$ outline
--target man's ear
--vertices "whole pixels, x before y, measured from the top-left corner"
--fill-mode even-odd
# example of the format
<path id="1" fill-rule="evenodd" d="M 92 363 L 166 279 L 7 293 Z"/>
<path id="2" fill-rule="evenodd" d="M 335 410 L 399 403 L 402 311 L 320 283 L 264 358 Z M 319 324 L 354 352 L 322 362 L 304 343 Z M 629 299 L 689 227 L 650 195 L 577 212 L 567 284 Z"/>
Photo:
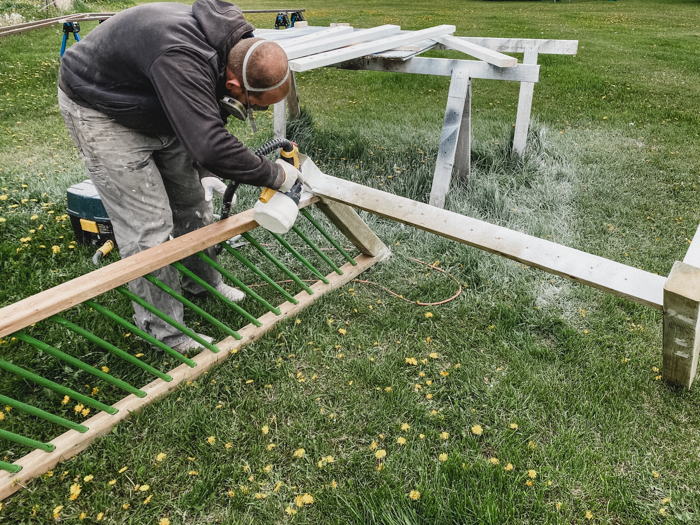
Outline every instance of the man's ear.
<path id="1" fill-rule="evenodd" d="M 230 91 L 239 90 L 242 88 L 241 82 L 228 67 L 226 70 L 226 80 L 225 85 L 226 89 Z"/>

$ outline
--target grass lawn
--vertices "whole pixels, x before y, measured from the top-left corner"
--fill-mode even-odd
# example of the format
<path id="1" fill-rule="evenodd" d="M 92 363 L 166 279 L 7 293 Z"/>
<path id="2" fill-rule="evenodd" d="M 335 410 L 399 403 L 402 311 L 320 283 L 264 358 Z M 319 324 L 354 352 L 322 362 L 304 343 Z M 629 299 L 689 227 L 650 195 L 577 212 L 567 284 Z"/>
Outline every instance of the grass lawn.
<path id="1" fill-rule="evenodd" d="M 85 451 L 1 503 L 0 524 L 73 523 L 380 523 L 384 524 L 491 523 L 695 523 L 700 521 L 700 394 L 660 382 L 662 313 L 371 215 L 362 215 L 394 254 L 359 278 L 378 283 L 413 301 L 440 302 L 457 292 L 456 281 L 409 258 L 438 264 L 464 286 L 457 299 L 430 307 L 396 299 L 377 286 L 354 281 L 290 319 L 204 376 L 130 418 Z M 663 275 L 684 256 L 699 221 L 700 133 L 700 14 L 698 1 L 450 2 L 345 2 L 343 6 L 310 0 L 300 3 L 313 26 L 346 21 L 359 28 L 391 23 L 413 30 L 445 23 L 457 25 L 457 35 L 580 40 L 577 57 L 541 55 L 528 148 L 522 162 L 509 155 L 519 86 L 511 82 L 473 81 L 473 173 L 469 180 L 454 180 L 446 208 Z M 60 26 L 0 39 L 0 307 L 93 270 L 92 250 L 77 246 L 66 215 L 65 189 L 86 176 L 59 115 L 55 92 Z M 297 75 L 304 117 L 288 131 L 325 172 L 422 201 L 428 198 L 450 80 L 443 78 L 323 69 Z M 111 405 L 124 393 L 8 337 L 0 343 L 0 356 Z M 45 322 L 27 332 L 140 387 L 151 380 L 85 341 Z M 76 307 L 65 316 L 165 372 L 175 363 L 124 332 L 106 325 L 86 307 Z M 78 422 L 88 418 L 75 410 L 76 403 L 3 373 L 0 391 Z M 13 410 L 1 411 L 0 428 L 51 441 L 63 430 Z M 254 148 L 272 137 L 270 112 L 255 119 L 262 131 L 253 137 L 246 125 L 232 122 L 230 130 Z M 12 463 L 30 449 L 3 440 L 0 458 Z M 112 291 L 100 301 L 127 317 L 130 305 Z M 239 211 L 252 206 L 258 190 L 241 188 Z M 0 9 L 32 15 L 33 6 L 7 0 Z M 80 3 L 83 11 L 122 9 L 128 5 Z M 241 2 L 243 9 L 281 7 L 275 1 Z M 250 16 L 257 27 L 273 27 L 273 15 Z M 228 315 L 209 300 L 206 307 L 224 321 Z M 259 284 L 254 274 L 244 274 L 245 283 Z M 202 332 L 222 335 L 202 321 Z"/>

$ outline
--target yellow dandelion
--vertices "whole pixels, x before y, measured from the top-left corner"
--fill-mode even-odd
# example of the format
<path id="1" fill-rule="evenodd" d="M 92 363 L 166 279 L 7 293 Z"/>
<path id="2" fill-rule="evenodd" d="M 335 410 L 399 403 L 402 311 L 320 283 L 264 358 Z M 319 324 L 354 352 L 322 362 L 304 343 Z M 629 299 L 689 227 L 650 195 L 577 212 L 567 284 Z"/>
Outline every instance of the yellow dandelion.
<path id="1" fill-rule="evenodd" d="M 376 449 L 378 445 L 376 441 L 373 441 L 370 446 L 371 451 Z"/>
<path id="2" fill-rule="evenodd" d="M 216 440 L 217 439 L 213 436 L 211 436 L 207 438 L 207 442 L 210 444 L 214 444 Z"/>
<path id="3" fill-rule="evenodd" d="M 67 395 L 66 394 L 61 402 L 64 406 L 65 405 L 70 401 L 70 397 Z"/>
<path id="4" fill-rule="evenodd" d="M 79 413 L 84 409 L 84 405 L 80 404 L 79 404 L 74 407 L 74 411 L 77 413 Z"/>
<path id="5" fill-rule="evenodd" d="M 409 493 L 409 498 L 414 501 L 417 501 L 420 497 L 420 492 L 416 490 L 411 490 Z"/>
<path id="6" fill-rule="evenodd" d="M 59 518 L 61 512 L 64 506 L 62 505 L 60 505 L 54 508 L 52 513 L 54 518 L 56 519 Z"/>
<path id="7" fill-rule="evenodd" d="M 191 470 L 187 473 L 190 475 L 195 476 L 199 475 L 199 472 L 195 470 Z"/>
<path id="8" fill-rule="evenodd" d="M 84 482 L 88 482 L 95 478 L 94 477 L 93 475 L 88 475 L 84 477 Z"/>
<path id="9" fill-rule="evenodd" d="M 81 413 L 83 417 L 87 417 L 90 412 L 90 408 L 85 408 L 85 409 L 81 411 Z"/>
<path id="10" fill-rule="evenodd" d="M 429 357 L 433 359 L 438 359 L 439 355 L 437 354 L 439 353 L 433 352 L 429 354 Z"/>
<path id="11" fill-rule="evenodd" d="M 273 467 L 270 463 L 269 465 L 265 466 L 263 470 L 267 473 L 271 472 L 271 471 Z"/>
<path id="12" fill-rule="evenodd" d="M 322 460 L 328 463 L 333 463 L 334 461 L 334 460 L 333 456 L 329 456 L 331 455 L 324 457 L 323 456 Z"/>
<path id="13" fill-rule="evenodd" d="M 525 483 L 526 485 L 530 487 L 533 486 L 533 482 L 531 480 L 527 480 Z"/>
<path id="14" fill-rule="evenodd" d="M 127 502 L 122 505 L 122 507 L 124 510 L 128 510 L 130 508 L 131 504 Z"/>
<path id="15" fill-rule="evenodd" d="M 278 481 L 273 490 L 273 492 L 277 493 L 279 490 L 283 485 L 284 484 L 280 481 Z"/>
<path id="16" fill-rule="evenodd" d="M 430 416 L 432 417 L 438 414 L 437 410 L 433 409 L 432 411 L 431 409 Z"/>
<path id="17" fill-rule="evenodd" d="M 273 443 L 271 443 L 267 445 L 266 450 L 269 451 L 270 451 L 276 447 L 277 446 Z"/>
<path id="18" fill-rule="evenodd" d="M 419 433 L 419 438 L 421 439 L 425 439 L 425 435 L 421 433 L 420 435 Z"/>
<path id="19" fill-rule="evenodd" d="M 403 423 L 401 426 L 401 430 L 404 431 L 404 432 L 409 430 L 410 429 L 410 425 L 407 423 Z"/>
<path id="20" fill-rule="evenodd" d="M 512 471 L 514 467 L 513 466 L 511 463 L 508 463 L 504 468 L 505 471 Z"/>
<path id="21" fill-rule="evenodd" d="M 235 492 L 233 490 L 229 490 L 227 493 L 230 498 L 233 498 L 235 496 Z"/>
<path id="22" fill-rule="evenodd" d="M 267 497 L 267 494 L 263 493 L 256 493 L 254 496 L 254 498 L 259 500 L 268 498 Z"/>
<path id="23" fill-rule="evenodd" d="M 471 432 L 476 435 L 478 436 L 483 434 L 483 430 L 481 426 L 480 425 L 476 425 L 471 427 Z"/>
<path id="24" fill-rule="evenodd" d="M 375 457 L 378 459 L 382 459 L 386 457 L 387 453 L 385 449 L 380 449 L 375 452 Z"/>
<path id="25" fill-rule="evenodd" d="M 652 471 L 652 474 L 654 478 L 658 478 L 660 477 L 660 473 L 656 471 Z"/>
<path id="26" fill-rule="evenodd" d="M 426 399 L 431 400 L 433 397 L 434 396 L 430 393 L 426 395 Z"/>
<path id="27" fill-rule="evenodd" d="M 441 432 L 440 437 L 441 439 L 445 440 L 449 439 L 449 434 L 450 433 L 442 431 L 444 432 Z"/>
<path id="28" fill-rule="evenodd" d="M 167 454 L 165 453 L 159 453 L 156 457 L 156 461 L 159 462 L 163 461 L 167 456 Z"/>
<path id="29" fill-rule="evenodd" d="M 666 509 L 665 507 L 661 507 L 659 510 L 660 515 L 665 516 L 666 514 Z"/>
<path id="30" fill-rule="evenodd" d="M 587 520 L 591 520 L 593 519 L 593 515 L 591 511 L 586 511 L 585 516 L 585 517 Z"/>
<path id="31" fill-rule="evenodd" d="M 438 460 L 442 462 L 447 461 L 448 457 L 449 456 L 445 453 L 440 453 Z"/>
<path id="32" fill-rule="evenodd" d="M 528 476 L 532 479 L 536 479 L 537 475 L 537 473 L 535 470 L 531 469 L 529 470 L 528 471 Z"/>
<path id="33" fill-rule="evenodd" d="M 334 489 L 336 489 L 338 485 L 338 484 L 334 479 L 331 483 L 331 487 Z"/>
<path id="34" fill-rule="evenodd" d="M 532 449 L 534 450 L 537 446 L 533 441 L 529 441 L 528 444 L 528 448 Z"/>
<path id="35" fill-rule="evenodd" d="M 269 433 L 269 429 L 268 425 L 264 425 L 261 430 L 263 434 L 267 434 Z"/>
<path id="36" fill-rule="evenodd" d="M 431 312 L 427 312 L 425 315 L 426 318 L 430 318 L 434 316 L 433 315 Z"/>
<path id="37" fill-rule="evenodd" d="M 144 499 L 143 503 L 144 505 L 149 503 L 152 497 L 152 493 L 151 495 L 147 496 L 148 497 Z"/>
<path id="38" fill-rule="evenodd" d="M 73 501 L 77 499 L 81 492 L 81 487 L 79 484 L 75 483 L 70 487 L 70 493 L 69 500 Z"/>
<path id="39" fill-rule="evenodd" d="M 117 480 L 115 479 L 111 480 L 107 483 L 111 486 L 115 485 Z"/>
<path id="40" fill-rule="evenodd" d="M 85 519 L 87 515 L 86 512 L 82 512 L 79 516 L 79 520 L 82 521 Z"/>
<path id="41" fill-rule="evenodd" d="M 489 462 L 495 465 L 499 463 L 499 462 L 498 458 L 494 457 L 491 457 L 489 460 Z"/>
<path id="42" fill-rule="evenodd" d="M 449 374 L 449 372 L 443 370 L 443 371 L 440 372 L 440 375 L 444 377 L 447 377 Z"/>
<path id="43" fill-rule="evenodd" d="M 338 329 L 338 332 L 343 335 L 346 335 L 347 331 L 345 330 L 347 329 L 342 328 Z"/>
<path id="44" fill-rule="evenodd" d="M 52 252 L 55 254 L 59 254 L 61 250 L 59 246 L 55 245 L 53 246 L 52 247 Z"/>
<path id="45" fill-rule="evenodd" d="M 294 457 L 301 458 L 305 455 L 305 449 L 301 448 L 295 451 L 293 455 Z"/>
<path id="46" fill-rule="evenodd" d="M 108 373 L 110 369 L 106 366 L 102 366 L 104 367 L 101 367 L 102 372 L 107 373 Z"/>
<path id="47" fill-rule="evenodd" d="M 516 429 L 518 428 L 518 424 L 514 423 L 511 423 L 509 426 L 510 429 Z"/>
<path id="48" fill-rule="evenodd" d="M 559 510 L 560 510 L 562 506 L 562 502 L 558 501 L 557 503 L 556 501 L 556 509 Z"/>
<path id="49" fill-rule="evenodd" d="M 433 381 L 431 380 L 426 380 L 426 384 L 427 386 L 431 386 Z"/>
<path id="50" fill-rule="evenodd" d="M 150 486 L 148 484 L 144 484 L 139 487 L 139 489 L 141 492 L 145 492 L 149 490 L 150 488 Z"/>
<path id="51" fill-rule="evenodd" d="M 118 472 L 118 473 L 122 473 L 126 471 L 128 467 L 124 466 L 126 467 L 122 467 Z"/>
<path id="52" fill-rule="evenodd" d="M 416 366 L 418 363 L 416 359 L 417 358 L 411 357 L 409 358 L 405 358 L 405 362 L 408 364 Z"/>
<path id="53" fill-rule="evenodd" d="M 97 521 L 101 521 L 102 520 L 104 516 L 104 512 L 100 512 L 97 516 Z"/>
<path id="54" fill-rule="evenodd" d="M 293 515 L 297 513 L 297 510 L 289 506 L 285 508 L 285 512 L 289 515 Z"/>
<path id="55" fill-rule="evenodd" d="M 165 518 L 161 518 L 159 522 L 159 525 L 170 525 L 171 522 L 170 521 L 167 517 L 163 517 Z"/>
<path id="56" fill-rule="evenodd" d="M 661 500 L 661 503 L 665 505 L 671 502 L 671 499 L 667 497 Z"/>
<path id="57" fill-rule="evenodd" d="M 406 444 L 406 439 L 402 437 L 399 437 L 397 440 L 397 444 L 401 445 L 402 446 Z"/>

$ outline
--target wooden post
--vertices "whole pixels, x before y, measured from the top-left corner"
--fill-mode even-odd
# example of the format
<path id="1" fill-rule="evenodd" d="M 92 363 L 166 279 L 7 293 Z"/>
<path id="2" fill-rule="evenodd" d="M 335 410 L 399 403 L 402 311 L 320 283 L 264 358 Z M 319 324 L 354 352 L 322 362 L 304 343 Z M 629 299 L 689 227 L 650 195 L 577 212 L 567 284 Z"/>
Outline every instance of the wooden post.
<path id="1" fill-rule="evenodd" d="M 282 100 L 280 103 L 274 104 L 273 109 L 273 120 L 274 138 L 286 138 L 286 101 Z"/>
<path id="2" fill-rule="evenodd" d="M 468 177 L 470 169 L 470 146 L 471 124 L 470 120 L 471 94 L 471 82 L 468 69 L 453 69 L 445 115 L 430 197 L 430 205 L 443 208 L 451 180 L 453 166 L 457 165 L 458 172 L 461 176 Z"/>
<path id="3" fill-rule="evenodd" d="M 534 93 L 534 83 L 526 82 L 521 82 L 520 93 L 519 97 L 513 145 L 513 151 L 522 157 L 525 149 L 531 113 L 533 95 Z M 538 48 L 535 46 L 526 46 L 523 60 L 523 64 L 532 65 L 536 65 L 538 58 Z"/>
<path id="4" fill-rule="evenodd" d="M 345 237 L 351 242 L 365 255 L 378 258 L 378 260 L 383 260 L 390 255 L 390 251 L 360 217 L 354 209 L 342 203 L 328 199 L 321 199 L 315 206 L 324 213 Z"/>
<path id="5" fill-rule="evenodd" d="M 290 71 L 291 79 L 291 85 L 290 90 L 286 98 L 286 102 L 288 106 L 289 110 L 289 118 L 294 119 L 300 115 L 300 107 L 294 72 Z"/>
<path id="6" fill-rule="evenodd" d="M 698 321 L 700 310 L 700 269 L 682 262 L 676 262 L 664 286 L 663 307 L 663 365 L 662 376 L 664 380 L 690 389 L 697 370 L 698 358 L 700 351 L 700 337 L 698 337 Z"/>

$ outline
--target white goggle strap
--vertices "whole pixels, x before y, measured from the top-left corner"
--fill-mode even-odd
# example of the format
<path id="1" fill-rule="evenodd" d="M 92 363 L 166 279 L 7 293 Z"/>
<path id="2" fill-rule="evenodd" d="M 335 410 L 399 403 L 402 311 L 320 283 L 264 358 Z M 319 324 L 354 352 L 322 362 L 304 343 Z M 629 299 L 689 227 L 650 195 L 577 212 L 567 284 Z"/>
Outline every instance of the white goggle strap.
<path id="1" fill-rule="evenodd" d="M 243 82 L 245 89 L 249 91 L 260 92 L 270 91 L 275 89 L 283 85 L 287 80 L 289 76 L 289 67 L 287 64 L 287 69 L 284 77 L 281 81 L 274 85 L 266 88 L 252 88 L 249 84 L 247 80 L 247 67 L 248 61 L 254 50 L 260 45 L 267 42 L 266 40 L 261 40 L 256 42 L 250 47 L 245 56 L 242 69 Z"/>

